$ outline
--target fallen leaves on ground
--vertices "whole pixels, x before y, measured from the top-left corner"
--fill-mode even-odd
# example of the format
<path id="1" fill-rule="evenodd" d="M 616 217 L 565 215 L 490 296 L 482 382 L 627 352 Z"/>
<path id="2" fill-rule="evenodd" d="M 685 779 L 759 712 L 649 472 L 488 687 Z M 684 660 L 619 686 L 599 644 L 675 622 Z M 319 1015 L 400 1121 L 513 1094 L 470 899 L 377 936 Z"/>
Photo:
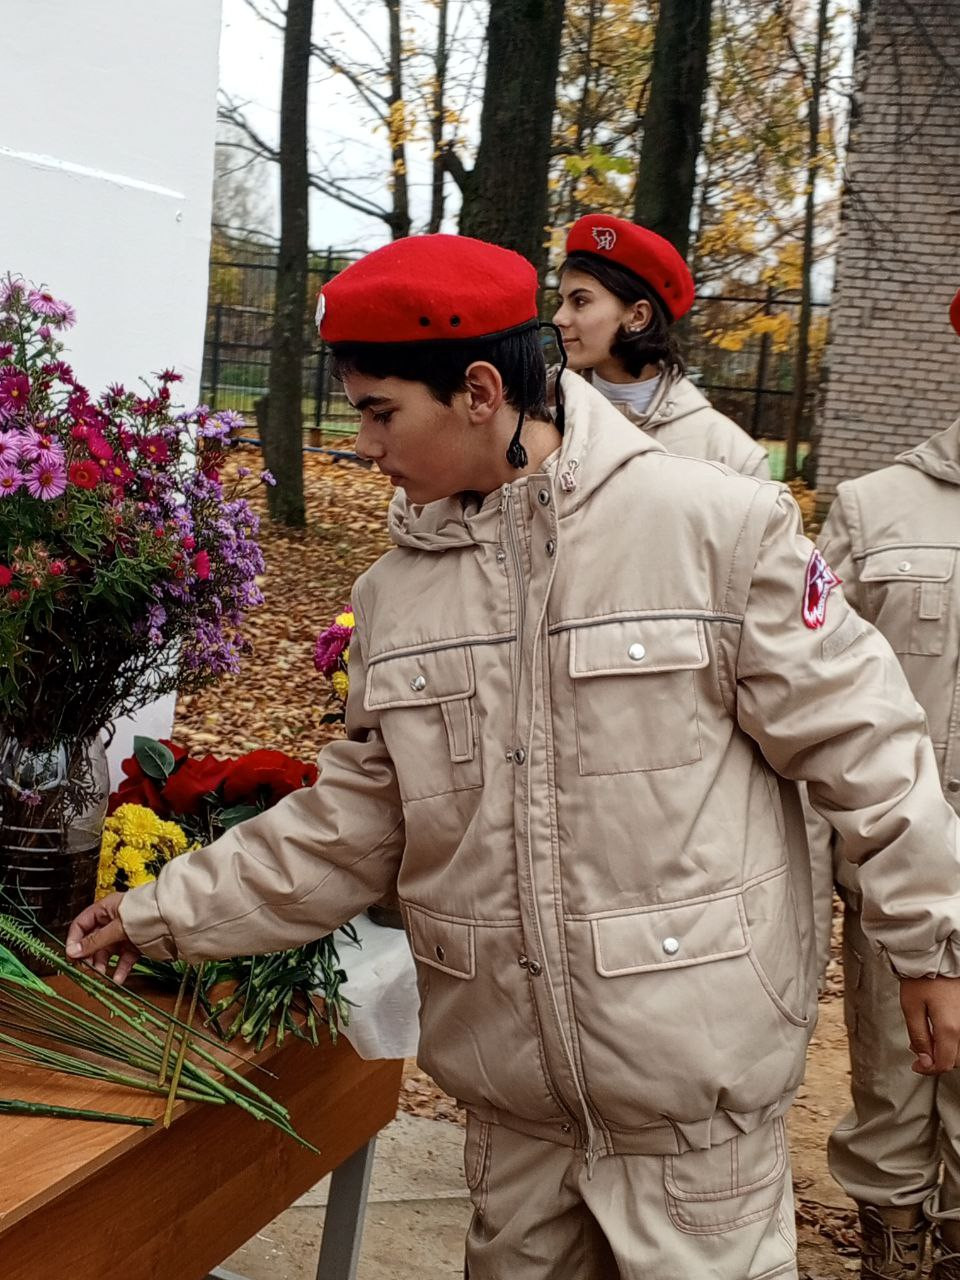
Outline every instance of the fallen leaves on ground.
<path id="1" fill-rule="evenodd" d="M 267 568 L 260 583 L 266 599 L 264 606 L 249 613 L 245 629 L 255 648 L 236 676 L 228 677 L 200 693 L 178 699 L 174 736 L 176 741 L 194 752 L 231 756 L 266 746 L 312 761 L 320 745 L 339 731 L 320 722 L 331 708 L 329 683 L 315 671 L 312 659 L 315 637 L 349 601 L 352 584 L 389 546 L 385 516 L 393 488 L 378 471 L 322 454 L 304 455 L 304 482 L 308 522 L 305 529 L 293 529 L 273 524 L 266 517 L 265 491 L 254 495 L 253 504 L 262 516 L 260 540 Z M 232 464 L 260 468 L 259 451 L 243 449 L 231 455 Z"/>

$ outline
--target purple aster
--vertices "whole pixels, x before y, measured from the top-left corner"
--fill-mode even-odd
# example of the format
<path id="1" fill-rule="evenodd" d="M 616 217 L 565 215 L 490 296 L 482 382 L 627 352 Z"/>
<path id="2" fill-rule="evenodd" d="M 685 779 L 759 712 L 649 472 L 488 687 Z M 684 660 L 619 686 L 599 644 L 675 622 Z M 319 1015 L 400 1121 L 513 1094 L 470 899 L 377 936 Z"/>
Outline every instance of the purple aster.
<path id="1" fill-rule="evenodd" d="M 41 325 L 38 329 L 38 336 L 45 342 L 49 342 L 53 335 L 53 331 L 49 325 Z"/>
<path id="2" fill-rule="evenodd" d="M 269 486 L 276 486 L 277 480 L 267 468 L 260 472 L 260 481 Z"/>
<path id="3" fill-rule="evenodd" d="M 65 492 L 67 485 L 67 472 L 62 460 L 44 458 L 34 462 L 27 471 L 25 481 L 28 491 L 33 497 L 47 501 L 58 497 Z"/>
<path id="4" fill-rule="evenodd" d="M 20 489 L 24 482 L 24 478 L 14 463 L 10 462 L 1 462 L 0 467 L 0 498 L 12 496 Z"/>

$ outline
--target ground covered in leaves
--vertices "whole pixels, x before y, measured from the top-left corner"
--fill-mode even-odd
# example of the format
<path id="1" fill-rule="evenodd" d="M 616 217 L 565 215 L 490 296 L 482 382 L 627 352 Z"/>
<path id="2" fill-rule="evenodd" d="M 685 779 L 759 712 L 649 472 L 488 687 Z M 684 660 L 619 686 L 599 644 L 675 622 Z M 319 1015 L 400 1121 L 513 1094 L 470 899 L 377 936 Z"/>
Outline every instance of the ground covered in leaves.
<path id="1" fill-rule="evenodd" d="M 262 582 L 266 604 L 251 615 L 247 630 L 256 648 L 239 674 L 178 703 L 174 739 L 197 754 L 235 755 L 261 747 L 275 748 L 312 761 L 321 743 L 339 730 L 321 722 L 331 707 L 327 683 L 314 669 L 312 659 L 314 637 L 349 602 L 351 584 L 389 546 L 384 519 L 392 488 L 378 472 L 325 454 L 304 455 L 308 526 L 298 531 L 273 526 L 265 517 L 265 494 L 258 497 L 264 518 L 260 536 L 267 567 Z M 796 1192 L 802 1280 L 842 1280 L 857 1271 L 855 1221 L 850 1205 L 828 1177 L 825 1159 L 826 1136 L 847 1105 L 847 1061 L 842 1022 L 839 973 L 834 965 L 811 1054 L 808 1076 L 790 1116 L 790 1130 Z M 442 1121 L 460 1123 L 456 1106 L 412 1063 L 406 1064 L 400 1109 Z M 814 524 L 814 496 L 799 483 L 791 486 L 810 528 Z M 256 450 L 244 449 L 232 461 L 256 469 L 260 460 Z"/>

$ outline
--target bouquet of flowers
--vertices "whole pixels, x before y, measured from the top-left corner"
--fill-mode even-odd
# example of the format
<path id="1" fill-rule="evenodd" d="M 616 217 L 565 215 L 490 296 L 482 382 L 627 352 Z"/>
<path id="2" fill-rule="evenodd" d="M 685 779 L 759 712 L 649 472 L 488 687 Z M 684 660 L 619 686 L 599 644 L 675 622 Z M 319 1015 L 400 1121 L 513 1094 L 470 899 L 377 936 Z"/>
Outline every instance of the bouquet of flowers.
<path id="1" fill-rule="evenodd" d="M 59 335 L 75 321 L 71 306 L 10 276 L 0 287 L 0 728 L 24 742 L 47 744 L 88 739 L 116 719 L 175 689 L 191 691 L 236 668 L 248 646 L 241 629 L 245 611 L 263 601 L 256 580 L 264 565 L 255 539 L 259 522 L 242 494 L 220 482 L 219 469 L 237 417 L 229 413 L 212 415 L 203 407 L 177 414 L 171 406 L 171 389 L 180 376 L 167 369 L 140 393 L 115 384 L 94 398 L 63 359 Z"/>
<path id="2" fill-rule="evenodd" d="M 237 758 L 193 757 L 171 741 L 136 738 L 134 756 L 121 764 L 125 777 L 111 800 L 101 848 L 98 894 L 120 891 L 154 880 L 165 863 L 185 851 L 211 843 L 225 830 L 267 808 L 300 787 L 314 785 L 317 767 L 273 750 L 257 750 Z M 318 1042 L 318 1021 L 326 1020 L 333 1040 L 348 1021 L 348 1003 L 339 990 L 346 979 L 331 935 L 317 941 L 279 953 L 206 964 L 200 977 L 198 999 L 214 1029 L 226 1039 L 239 1034 L 260 1048 L 272 1029 L 280 1041 L 288 1032 Z M 169 985 L 179 986 L 188 980 L 185 965 L 142 961 L 139 968 Z M 348 925 L 341 931 L 353 942 L 358 938 Z M 214 988 L 229 982 L 226 994 L 218 996 Z"/>
<path id="3" fill-rule="evenodd" d="M 355 616 L 349 608 L 338 614 L 330 625 L 317 636 L 314 652 L 314 664 L 317 670 L 330 681 L 333 697 L 337 705 L 335 710 L 322 716 L 322 723 L 345 722 L 346 705 L 349 689 L 349 647 L 355 626 Z"/>

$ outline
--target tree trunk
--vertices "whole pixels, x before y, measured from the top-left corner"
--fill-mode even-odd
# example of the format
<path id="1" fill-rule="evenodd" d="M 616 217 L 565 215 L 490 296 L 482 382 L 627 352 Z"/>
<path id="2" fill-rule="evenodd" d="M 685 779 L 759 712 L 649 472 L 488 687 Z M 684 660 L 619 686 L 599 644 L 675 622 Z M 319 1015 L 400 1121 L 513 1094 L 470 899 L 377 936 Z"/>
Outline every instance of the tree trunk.
<path id="1" fill-rule="evenodd" d="M 801 269 L 801 293 L 795 365 L 793 404 L 786 437 L 784 478 L 789 481 L 798 474 L 797 460 L 799 436 L 807 398 L 812 308 L 812 277 L 816 207 L 816 185 L 820 167 L 820 104 L 823 85 L 823 63 L 828 30 L 828 0 L 819 0 L 817 32 L 812 80 L 809 86 L 807 164 Z"/>
<path id="2" fill-rule="evenodd" d="M 393 212 L 390 225 L 393 238 L 398 239 L 409 236 L 411 228 L 408 194 L 408 186 L 405 145 L 407 131 L 403 95 L 402 72 L 402 42 L 400 0 L 386 0 L 389 18 L 389 66 L 390 84 L 388 125 L 389 129 L 391 154 L 391 171 L 390 182 L 393 200 Z"/>
<path id="3" fill-rule="evenodd" d="M 447 22 L 448 0 L 437 0 L 438 8 L 437 38 L 434 62 L 434 81 L 431 108 L 431 131 L 433 148 L 432 167 L 431 210 L 428 231 L 434 233 L 440 232 L 444 211 L 444 183 L 446 171 L 444 152 L 444 132 L 445 88 L 447 61 Z"/>
<path id="4" fill-rule="evenodd" d="M 275 309 L 270 359 L 266 434 L 264 442 L 265 459 L 277 482 L 267 493 L 271 519 L 290 526 L 304 526 L 302 380 L 308 247 L 307 109 L 313 0 L 288 0 L 284 44 L 280 132 L 280 237 L 277 264 Z"/>
<path id="5" fill-rule="evenodd" d="M 466 179 L 459 231 L 519 251 L 541 270 L 545 264 L 549 166 L 564 0 L 492 0 L 489 17 L 487 74 L 481 118 L 481 136 L 475 166 Z"/>
<path id="6" fill-rule="evenodd" d="M 655 42 L 648 103 L 643 124 L 643 134 L 635 198 L 635 220 L 667 238 L 685 258 L 689 247 L 691 213 L 696 182 L 696 166 L 701 143 L 703 102 L 707 84 L 712 0 L 661 0 Z"/>

